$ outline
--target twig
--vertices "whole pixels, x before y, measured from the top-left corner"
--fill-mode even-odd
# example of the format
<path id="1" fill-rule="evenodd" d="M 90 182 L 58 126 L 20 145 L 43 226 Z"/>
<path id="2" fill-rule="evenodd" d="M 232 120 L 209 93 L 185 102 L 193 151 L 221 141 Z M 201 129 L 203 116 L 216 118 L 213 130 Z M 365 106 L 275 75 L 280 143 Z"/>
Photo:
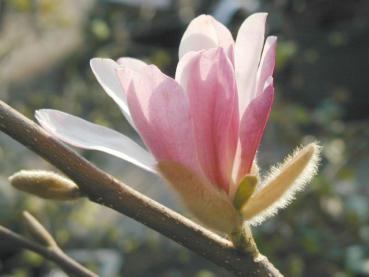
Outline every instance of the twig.
<path id="1" fill-rule="evenodd" d="M 23 249 L 27 249 L 37 253 L 45 258 L 55 262 L 57 264 L 66 272 L 73 276 L 88 277 L 97 277 L 99 276 L 90 271 L 65 254 L 59 247 L 46 247 L 38 244 L 10 230 L 0 225 L 0 239 L 5 240 L 12 243 L 13 246 Z"/>
<path id="2" fill-rule="evenodd" d="M 59 247 L 56 242 L 52 236 L 40 222 L 28 212 L 24 210 L 23 215 L 23 217 L 25 221 L 25 223 L 33 239 L 41 245 L 49 248 L 58 249 Z"/>
<path id="3" fill-rule="evenodd" d="M 52 137 L 36 124 L 19 113 L 0 100 L 0 130 L 12 137 L 47 160 L 77 183 L 80 189 L 90 200 L 111 208 L 140 222 L 219 265 L 241 276 L 282 276 L 276 268 L 269 262 L 267 258 L 261 255 L 255 258 L 249 253 L 237 250 L 231 242 L 213 233 L 175 212 L 158 203 L 134 190 L 96 167 L 67 147 L 56 139 Z"/>

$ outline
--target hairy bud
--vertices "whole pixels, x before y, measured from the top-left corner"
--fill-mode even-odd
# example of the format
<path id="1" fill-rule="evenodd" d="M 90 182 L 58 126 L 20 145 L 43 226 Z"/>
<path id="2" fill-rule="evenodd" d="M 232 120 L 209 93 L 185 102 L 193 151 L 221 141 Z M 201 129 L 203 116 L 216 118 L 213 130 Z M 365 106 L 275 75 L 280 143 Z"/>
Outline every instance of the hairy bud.
<path id="1" fill-rule="evenodd" d="M 57 200 L 72 200 L 78 198 L 82 196 L 80 191 L 76 184 L 70 180 L 55 173 L 49 171 L 33 170 L 22 170 L 9 177 L 9 180 L 12 186 L 19 190 L 38 196 L 42 198 Z"/>
<path id="2" fill-rule="evenodd" d="M 293 200 L 296 193 L 304 188 L 304 187 L 316 174 L 319 161 L 320 148 L 316 143 L 312 143 L 300 149 L 298 149 L 279 166 L 272 169 L 270 174 L 265 180 L 262 188 L 257 191 L 253 195 L 243 208 L 242 211 L 245 219 L 249 221 L 250 224 L 256 224 L 260 223 L 269 217 L 277 213 L 278 210 L 285 207 Z"/>

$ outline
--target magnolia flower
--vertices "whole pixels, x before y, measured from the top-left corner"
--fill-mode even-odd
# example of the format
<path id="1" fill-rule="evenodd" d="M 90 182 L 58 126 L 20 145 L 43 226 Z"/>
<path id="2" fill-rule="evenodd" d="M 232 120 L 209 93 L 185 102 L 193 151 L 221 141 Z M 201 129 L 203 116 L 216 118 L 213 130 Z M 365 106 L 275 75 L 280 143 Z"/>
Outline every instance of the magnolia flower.
<path id="1" fill-rule="evenodd" d="M 264 39 L 266 13 L 258 13 L 250 16 L 242 24 L 234 41 L 229 30 L 211 16 L 202 15 L 192 20 L 182 37 L 179 48 L 179 61 L 174 79 L 163 74 L 157 67 L 132 58 L 121 58 L 116 62 L 109 59 L 95 58 L 91 60 L 91 67 L 97 79 L 107 94 L 118 104 L 126 118 L 141 137 L 149 152 L 144 149 L 127 137 L 115 131 L 56 110 L 40 110 L 36 112 L 36 117 L 41 125 L 51 134 L 63 141 L 80 148 L 104 151 L 128 161 L 144 169 L 163 176 L 178 193 L 187 207 L 202 223 L 219 232 L 230 233 L 246 221 L 250 224 L 259 223 L 289 203 L 295 193 L 315 174 L 318 157 L 318 145 L 311 144 L 297 151 L 263 180 L 260 179 L 255 157 L 266 125 L 274 98 L 273 73 L 275 61 L 276 37 L 270 36 Z"/>

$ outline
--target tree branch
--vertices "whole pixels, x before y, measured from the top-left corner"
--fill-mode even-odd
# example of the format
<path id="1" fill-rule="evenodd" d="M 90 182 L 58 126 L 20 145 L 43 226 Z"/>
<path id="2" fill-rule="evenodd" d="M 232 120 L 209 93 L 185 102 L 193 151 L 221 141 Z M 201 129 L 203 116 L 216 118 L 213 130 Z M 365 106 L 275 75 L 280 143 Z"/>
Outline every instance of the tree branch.
<path id="1" fill-rule="evenodd" d="M 282 276 L 279 272 L 268 260 L 265 256 L 260 255 L 255 258 L 249 253 L 237 250 L 230 241 L 226 240 L 162 205 L 143 195 L 104 172 L 51 136 L 36 124 L 19 113 L 0 100 L 0 130 L 43 157 L 77 183 L 80 189 L 90 200 L 111 208 L 138 221 L 197 253 L 218 265 L 227 269 L 240 276 Z"/>
<path id="2" fill-rule="evenodd" d="M 12 243 L 13 246 L 23 249 L 27 249 L 36 253 L 37 253 L 47 259 L 53 261 L 57 264 L 67 273 L 71 274 L 72 276 L 89 277 L 97 277 L 99 276 L 90 271 L 65 254 L 59 247 L 48 247 L 40 245 L 12 231 L 0 225 L 0 239 L 5 240 Z"/>

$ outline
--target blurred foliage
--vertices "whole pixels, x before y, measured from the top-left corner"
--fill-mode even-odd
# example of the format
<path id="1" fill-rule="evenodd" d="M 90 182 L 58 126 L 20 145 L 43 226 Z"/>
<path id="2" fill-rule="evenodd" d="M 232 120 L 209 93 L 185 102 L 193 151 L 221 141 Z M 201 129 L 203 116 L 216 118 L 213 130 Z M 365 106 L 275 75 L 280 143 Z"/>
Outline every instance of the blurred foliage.
<path id="1" fill-rule="evenodd" d="M 227 24 L 235 35 L 239 25 L 248 14 L 258 10 L 269 11 L 268 32 L 279 37 L 276 78 L 277 98 L 259 155 L 261 167 L 265 170 L 273 163 L 279 161 L 297 145 L 318 139 L 324 147 L 323 159 L 319 176 L 286 210 L 254 229 L 259 248 L 288 276 L 369 276 L 369 155 L 369 108 L 368 91 L 369 5 L 368 0 L 278 0 L 268 1 L 246 0 L 244 8 L 233 11 Z M 121 56 L 132 56 L 158 65 L 165 72 L 173 76 L 176 64 L 179 40 L 189 20 L 199 13 L 213 13 L 222 1 L 154 1 L 82 1 L 30 0 L 5 0 L 0 3 L 0 98 L 32 118 L 35 109 L 50 107 L 72 113 L 94 122 L 108 126 L 138 138 L 116 106 L 102 91 L 89 68 L 89 59 L 96 56 L 117 58 Z M 194 276 L 199 277 L 228 276 L 225 271 L 141 225 L 106 209 L 90 203 L 86 200 L 64 203 L 44 201 L 12 190 L 5 179 L 19 169 L 52 168 L 40 158 L 0 133 L 0 223 L 22 233 L 26 231 L 20 220 L 22 211 L 27 209 L 41 219 L 66 251 L 104 276 Z M 87 158 L 147 194 L 176 209 L 181 209 L 174 198 L 160 182 L 121 161 L 93 152 L 85 152 Z M 20 251 L 0 241 L 0 276 L 63 276 L 57 267 L 32 253 Z M 59 35 L 48 40 L 48 46 L 40 43 L 57 31 Z M 12 28 L 25 32 L 17 37 Z M 231 5 L 243 1 L 227 0 Z M 33 46 L 32 52 L 21 49 Z M 43 47 L 49 47 L 53 51 L 45 51 Z"/>

